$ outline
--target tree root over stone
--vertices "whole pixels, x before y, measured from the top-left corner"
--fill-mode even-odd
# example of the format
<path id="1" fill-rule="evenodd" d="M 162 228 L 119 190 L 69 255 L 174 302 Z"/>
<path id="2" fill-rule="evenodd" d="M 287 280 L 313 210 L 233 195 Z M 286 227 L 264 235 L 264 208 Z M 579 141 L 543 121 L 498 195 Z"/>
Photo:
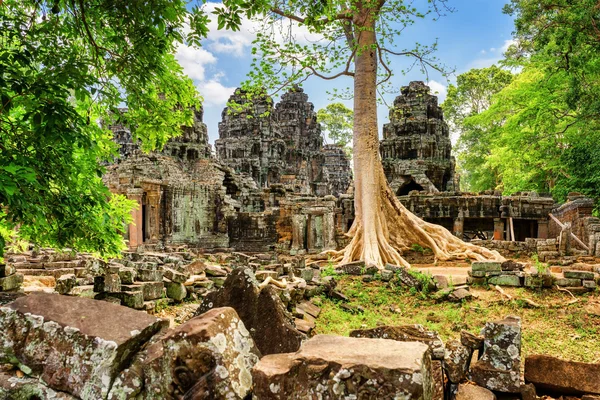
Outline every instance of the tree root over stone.
<path id="1" fill-rule="evenodd" d="M 465 242 L 455 236 L 444 227 L 424 221 L 405 208 L 386 183 L 382 189 L 379 211 L 375 213 L 375 221 L 369 225 L 375 228 L 365 232 L 360 216 L 356 218 L 351 228 L 346 235 L 352 239 L 345 249 L 337 251 L 326 251 L 320 254 L 330 257 L 328 261 L 337 264 L 343 264 L 355 261 L 364 261 L 368 264 L 373 264 L 382 269 L 386 263 L 410 267 L 409 263 L 402 257 L 403 252 L 409 250 L 415 244 L 432 249 L 436 261 L 464 260 L 469 259 L 477 261 L 502 261 L 506 260 L 497 251 L 488 249 Z"/>

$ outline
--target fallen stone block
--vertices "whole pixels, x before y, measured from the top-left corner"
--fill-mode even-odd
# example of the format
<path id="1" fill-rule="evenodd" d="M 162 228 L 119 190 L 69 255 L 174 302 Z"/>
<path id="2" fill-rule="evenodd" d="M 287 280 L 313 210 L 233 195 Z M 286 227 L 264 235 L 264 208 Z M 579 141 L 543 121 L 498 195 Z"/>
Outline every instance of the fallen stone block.
<path id="1" fill-rule="evenodd" d="M 555 284 L 558 286 L 563 287 L 575 287 L 582 286 L 582 281 L 581 279 L 569 278 L 559 278 L 555 280 Z"/>
<path id="2" fill-rule="evenodd" d="M 132 365 L 117 378 L 108 398 L 112 400 L 125 400 L 139 395 L 146 399 L 224 399 L 241 400 L 249 395 L 252 385 L 251 369 L 259 360 L 260 354 L 242 321 L 232 308 L 214 308 L 165 333 L 160 339 L 153 342 L 144 353 L 137 357 Z"/>
<path id="3" fill-rule="evenodd" d="M 164 285 L 166 289 L 167 298 L 168 297 L 176 301 L 182 301 L 187 296 L 187 292 L 186 288 L 182 283 L 170 282 L 165 282 Z"/>
<path id="4" fill-rule="evenodd" d="M 262 270 L 264 271 L 258 271 L 255 273 L 256 279 L 260 282 L 264 281 L 267 277 L 271 277 L 272 279 L 276 279 L 279 277 L 279 273 L 276 271 L 266 271 Z"/>
<path id="5" fill-rule="evenodd" d="M 145 313 L 99 301 L 79 297 L 63 296 L 55 294 L 34 294 L 18 299 L 0 309 L 0 362 L 18 365 L 21 370 L 31 376 L 39 377 L 52 389 L 69 393 L 84 400 L 105 398 L 116 375 L 127 365 L 132 354 L 138 351 L 143 344 L 161 329 L 165 327 L 167 323 Z"/>
<path id="6" fill-rule="evenodd" d="M 258 400 L 270 399 L 293 400 L 315 398 L 348 399 L 354 398 L 375 399 L 431 399 L 434 392 L 434 386 L 429 348 L 425 344 L 402 342 L 380 339 L 353 338 L 336 336 L 318 335 L 303 344 L 302 348 L 296 353 L 266 355 L 252 370 L 254 385 L 253 396 Z"/>
<path id="7" fill-rule="evenodd" d="M 74 274 L 65 275 L 60 277 L 56 281 L 55 291 L 60 294 L 65 295 L 70 293 L 77 283 L 77 279 Z"/>
<path id="8" fill-rule="evenodd" d="M 539 389 L 544 389 L 561 394 L 571 395 L 593 394 L 600 395 L 600 364 L 576 362 L 568 361 L 545 355 L 530 355 L 525 360 L 525 382 L 532 383 Z"/>
<path id="9" fill-rule="evenodd" d="M 428 331 L 421 325 L 416 324 L 414 325 L 390 326 L 382 326 L 369 329 L 364 329 L 354 330 L 350 332 L 349 336 L 359 338 L 374 338 L 389 339 L 402 342 L 417 342 L 425 344 L 432 350 L 432 358 L 440 360 L 444 359 L 445 351 L 444 345 L 441 339 L 437 333 L 433 331 Z"/>
<path id="10" fill-rule="evenodd" d="M 487 323 L 481 332 L 484 337 L 484 348 L 483 355 L 471 368 L 472 380 L 479 385 L 488 389 L 495 391 L 511 393 L 518 393 L 520 389 L 521 334 L 521 321 L 519 317 L 509 316 L 503 320 Z"/>
<path id="11" fill-rule="evenodd" d="M 165 293 L 165 285 L 161 282 L 141 282 L 141 288 L 144 297 L 144 301 L 154 300 L 162 298 Z"/>
<path id="12" fill-rule="evenodd" d="M 103 276 L 98 276 L 94 277 L 94 291 L 99 293 L 108 292 L 113 292 L 113 293 L 121 291 L 121 282 L 118 274 L 107 274 Z"/>
<path id="13" fill-rule="evenodd" d="M 472 350 L 463 345 L 458 341 L 454 340 L 448 342 L 445 347 L 444 364 L 444 369 L 449 380 L 453 383 L 460 383 L 465 377 L 469 365 L 467 364 L 471 361 Z"/>
<path id="14" fill-rule="evenodd" d="M 455 400 L 496 400 L 496 395 L 489 390 L 482 387 L 470 384 L 461 384 L 458 386 L 458 390 L 456 394 Z"/>
<path id="15" fill-rule="evenodd" d="M 512 260 L 507 260 L 501 264 L 501 267 L 502 271 L 523 271 L 524 269 L 524 265 L 520 263 L 516 262 Z"/>
<path id="16" fill-rule="evenodd" d="M 163 270 L 142 268 L 137 270 L 137 274 L 136 279 L 143 282 L 162 281 L 163 277 L 163 272 L 161 271 Z"/>
<path id="17" fill-rule="evenodd" d="M 195 315 L 199 315 L 213 308 L 220 307 L 230 307 L 234 308 L 251 334 L 258 348 L 262 354 L 284 353 L 298 350 L 302 341 L 307 337 L 294 327 L 292 319 L 274 288 L 270 285 L 261 289 L 258 282 L 250 268 L 239 268 L 232 271 L 227 278 L 223 287 L 207 294 Z"/>
<path id="18" fill-rule="evenodd" d="M 23 276 L 19 272 L 14 274 L 6 277 L 0 278 L 0 291 L 9 291 L 16 290 L 20 288 L 23 282 Z"/>
<path id="19" fill-rule="evenodd" d="M 125 267 L 121 267 L 118 272 L 118 274 L 120 278 L 122 284 L 133 284 L 135 280 L 137 274 L 135 269 L 133 268 Z"/>
<path id="20" fill-rule="evenodd" d="M 164 273 L 163 271 L 163 276 L 173 282 L 179 283 L 183 283 L 188 279 L 189 275 L 190 274 L 184 274 L 170 268 L 165 268 Z"/>

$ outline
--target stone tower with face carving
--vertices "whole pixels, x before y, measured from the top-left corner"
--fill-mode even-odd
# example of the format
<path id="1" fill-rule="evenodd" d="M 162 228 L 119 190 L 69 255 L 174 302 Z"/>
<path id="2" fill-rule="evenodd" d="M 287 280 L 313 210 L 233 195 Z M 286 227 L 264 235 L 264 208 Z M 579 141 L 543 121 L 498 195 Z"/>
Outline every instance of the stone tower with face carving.
<path id="1" fill-rule="evenodd" d="M 383 126 L 383 139 L 380 145 L 380 150 L 385 173 L 392 188 L 397 195 L 405 195 L 414 190 L 431 192 L 452 191 L 458 188 L 455 181 L 455 161 L 451 154 L 451 144 L 448 125 L 443 118 L 443 113 L 438 104 L 437 96 L 430 94 L 430 88 L 421 81 L 413 81 L 408 86 L 402 87 L 400 96 L 395 99 L 394 106 L 390 111 L 390 122 Z"/>

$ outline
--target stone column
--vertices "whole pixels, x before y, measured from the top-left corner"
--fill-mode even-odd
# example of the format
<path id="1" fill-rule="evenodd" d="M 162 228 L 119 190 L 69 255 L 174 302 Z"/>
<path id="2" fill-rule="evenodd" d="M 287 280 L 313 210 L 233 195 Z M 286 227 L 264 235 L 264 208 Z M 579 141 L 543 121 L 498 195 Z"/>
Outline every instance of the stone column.
<path id="1" fill-rule="evenodd" d="M 147 193 L 147 225 L 146 229 L 147 229 L 150 240 L 155 241 L 159 240 L 159 231 L 160 217 L 159 213 L 160 207 L 160 197 L 161 199 L 160 189 Z"/>
<path id="2" fill-rule="evenodd" d="M 136 248 L 143 243 L 144 239 L 142 229 L 142 219 L 143 215 L 142 208 L 142 201 L 143 191 L 140 189 L 134 189 L 127 192 L 128 199 L 132 200 L 137 202 L 137 209 L 133 209 L 131 213 L 133 220 L 129 225 L 129 246 L 132 250 Z"/>
<path id="3" fill-rule="evenodd" d="M 563 255 L 571 255 L 571 236 L 572 230 L 571 223 L 567 222 L 561 231 L 559 238 L 559 252 Z"/>
<path id="4" fill-rule="evenodd" d="M 323 231 L 324 250 L 335 250 L 336 248 L 335 234 L 334 211 L 324 214 L 323 221 Z"/>
<path id="5" fill-rule="evenodd" d="M 494 218 L 494 234 L 493 239 L 496 240 L 504 240 L 504 235 L 505 221 L 501 218 Z"/>
<path id="6" fill-rule="evenodd" d="M 292 216 L 292 244 L 291 249 L 294 253 L 305 248 L 304 240 L 305 234 L 305 216 L 296 214 Z"/>
<path id="7" fill-rule="evenodd" d="M 549 222 L 546 218 L 545 220 L 539 220 L 537 221 L 538 225 L 538 233 L 537 237 L 541 239 L 547 239 L 548 237 L 549 230 L 548 229 Z"/>
<path id="8" fill-rule="evenodd" d="M 462 239 L 464 231 L 464 219 L 461 215 L 454 220 L 453 230 L 453 234 L 457 237 Z"/>

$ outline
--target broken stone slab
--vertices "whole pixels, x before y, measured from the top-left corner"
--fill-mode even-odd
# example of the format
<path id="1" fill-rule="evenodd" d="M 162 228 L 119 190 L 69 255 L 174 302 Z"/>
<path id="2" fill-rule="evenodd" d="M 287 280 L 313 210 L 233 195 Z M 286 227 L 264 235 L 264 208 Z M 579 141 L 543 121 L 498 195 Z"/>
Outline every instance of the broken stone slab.
<path id="1" fill-rule="evenodd" d="M 225 277 L 228 275 L 226 270 L 218 266 L 212 265 L 206 265 L 204 271 L 207 277 Z"/>
<path id="2" fill-rule="evenodd" d="M 315 327 L 315 322 L 310 320 L 296 318 L 294 321 L 295 327 L 301 332 L 305 334 L 309 334 Z"/>
<path id="3" fill-rule="evenodd" d="M 458 386 L 458 390 L 455 397 L 455 400 L 496 400 L 496 395 L 488 389 L 478 386 L 470 384 L 461 384 Z"/>
<path id="4" fill-rule="evenodd" d="M 484 340 L 483 336 L 476 335 L 462 329 L 461 334 L 461 343 L 465 346 L 473 350 L 478 350 L 483 348 Z"/>
<path id="5" fill-rule="evenodd" d="M 317 318 L 322 310 L 320 308 L 309 301 L 303 301 L 296 306 L 297 309 L 299 309 L 315 318 Z"/>
<path id="6" fill-rule="evenodd" d="M 502 271 L 502 264 L 501 262 L 489 261 L 476 261 L 471 264 L 471 270 L 474 271 L 482 271 L 487 272 Z"/>
<path id="7" fill-rule="evenodd" d="M 363 275 L 374 275 L 379 271 L 377 267 L 371 265 L 367 266 L 364 261 L 357 261 L 341 265 L 336 268 L 336 272 L 343 274 L 358 276 Z"/>
<path id="8" fill-rule="evenodd" d="M 587 289 L 592 290 L 596 288 L 596 282 L 593 280 L 583 280 L 582 283 L 583 287 Z"/>
<path id="9" fill-rule="evenodd" d="M 575 270 L 563 270 L 563 274 L 564 278 L 574 279 L 587 280 L 594 280 L 595 274 L 592 272 L 583 271 Z"/>
<path id="10" fill-rule="evenodd" d="M 414 325 L 390 326 L 382 326 L 369 329 L 364 329 L 354 330 L 350 332 L 349 336 L 359 338 L 374 338 L 389 339 L 402 342 L 417 342 L 426 344 L 432 350 L 432 359 L 444 360 L 445 351 L 444 345 L 440 337 L 436 332 L 427 330 L 422 325 L 416 324 Z"/>
<path id="11" fill-rule="evenodd" d="M 600 395 L 600 364 L 576 362 L 568 361 L 545 355 L 532 355 L 525 358 L 525 382 L 532 383 L 539 389 L 544 389 L 561 394 L 570 394 L 574 395 L 589 394 L 593 394 Z"/>
<path id="12" fill-rule="evenodd" d="M 6 277 L 0 278 L 0 291 L 9 291 L 16 290 L 20 288 L 23 282 L 23 275 L 19 273 L 14 274 Z"/>
<path id="13" fill-rule="evenodd" d="M 0 332 L 0 361 L 18 365 L 21 370 L 29 375 L 39 377 L 52 389 L 69 393 L 84 400 L 105 398 L 115 377 L 128 362 L 131 355 L 138 351 L 142 345 L 168 323 L 144 313 L 104 302 L 84 298 L 40 293 L 19 298 L 12 303 L 0 308 L 0 324 L 3 328 Z"/>
<path id="14" fill-rule="evenodd" d="M 148 301 L 162 298 L 165 293 L 165 286 L 163 282 L 140 282 L 141 288 L 144 297 L 144 301 Z"/>
<path id="15" fill-rule="evenodd" d="M 249 395 L 252 385 L 251 369 L 259 360 L 260 354 L 248 331 L 234 309 L 227 307 L 213 309 L 184 323 L 166 333 L 158 339 L 153 341 L 116 380 L 108 396 L 109 400 L 123 400 L 138 397 L 146 399 L 223 399 L 241 400 Z"/>
<path id="16" fill-rule="evenodd" d="M 469 288 L 458 288 L 449 293 L 447 300 L 451 302 L 459 303 L 464 301 L 468 301 L 474 298 L 474 295 L 467 289 Z"/>
<path id="17" fill-rule="evenodd" d="M 421 290 L 422 286 L 422 282 L 420 281 L 409 273 L 407 268 L 390 264 L 386 264 L 385 269 L 393 271 L 397 278 L 400 284 L 409 287 L 414 287 L 418 290 Z"/>
<path id="18" fill-rule="evenodd" d="M 328 398 L 345 399 L 355 398 L 376 399 L 432 399 L 434 390 L 429 347 L 421 343 L 322 335 L 317 335 L 303 344 L 300 351 L 293 353 L 268 355 L 262 358 L 252 371 L 254 386 L 253 394 L 256 399 L 290 399 Z"/>
<path id="19" fill-rule="evenodd" d="M 276 271 L 257 271 L 255 274 L 256 279 L 260 282 L 264 281 L 267 277 L 271 277 L 272 279 L 276 279 L 279 277 L 279 273 Z"/>
<path id="20" fill-rule="evenodd" d="M 453 340 L 445 344 L 444 369 L 449 380 L 453 383 L 460 383 L 465 377 L 473 351 L 469 348 L 463 345 L 459 341 Z"/>
<path id="21" fill-rule="evenodd" d="M 472 380 L 479 385 L 491 390 L 495 391 L 511 393 L 518 393 L 520 389 L 521 334 L 521 321 L 519 317 L 513 316 L 509 316 L 502 320 L 487 323 L 481 332 L 484 337 L 484 349 L 482 357 L 471 367 Z"/>
<path id="22" fill-rule="evenodd" d="M 55 291 L 60 294 L 64 295 L 69 294 L 72 290 L 77 284 L 77 279 L 74 274 L 65 275 L 60 277 L 56 281 Z"/>
<path id="23" fill-rule="evenodd" d="M 258 348 L 262 354 L 284 353 L 293 352 L 299 349 L 301 342 L 307 337 L 294 327 L 292 318 L 287 311 L 278 294 L 271 285 L 261 288 L 251 269 L 247 267 L 234 269 L 227 278 L 222 288 L 208 293 L 197 310 L 196 315 L 199 315 L 213 308 L 220 307 L 230 307 L 234 308 L 251 334 Z"/>

